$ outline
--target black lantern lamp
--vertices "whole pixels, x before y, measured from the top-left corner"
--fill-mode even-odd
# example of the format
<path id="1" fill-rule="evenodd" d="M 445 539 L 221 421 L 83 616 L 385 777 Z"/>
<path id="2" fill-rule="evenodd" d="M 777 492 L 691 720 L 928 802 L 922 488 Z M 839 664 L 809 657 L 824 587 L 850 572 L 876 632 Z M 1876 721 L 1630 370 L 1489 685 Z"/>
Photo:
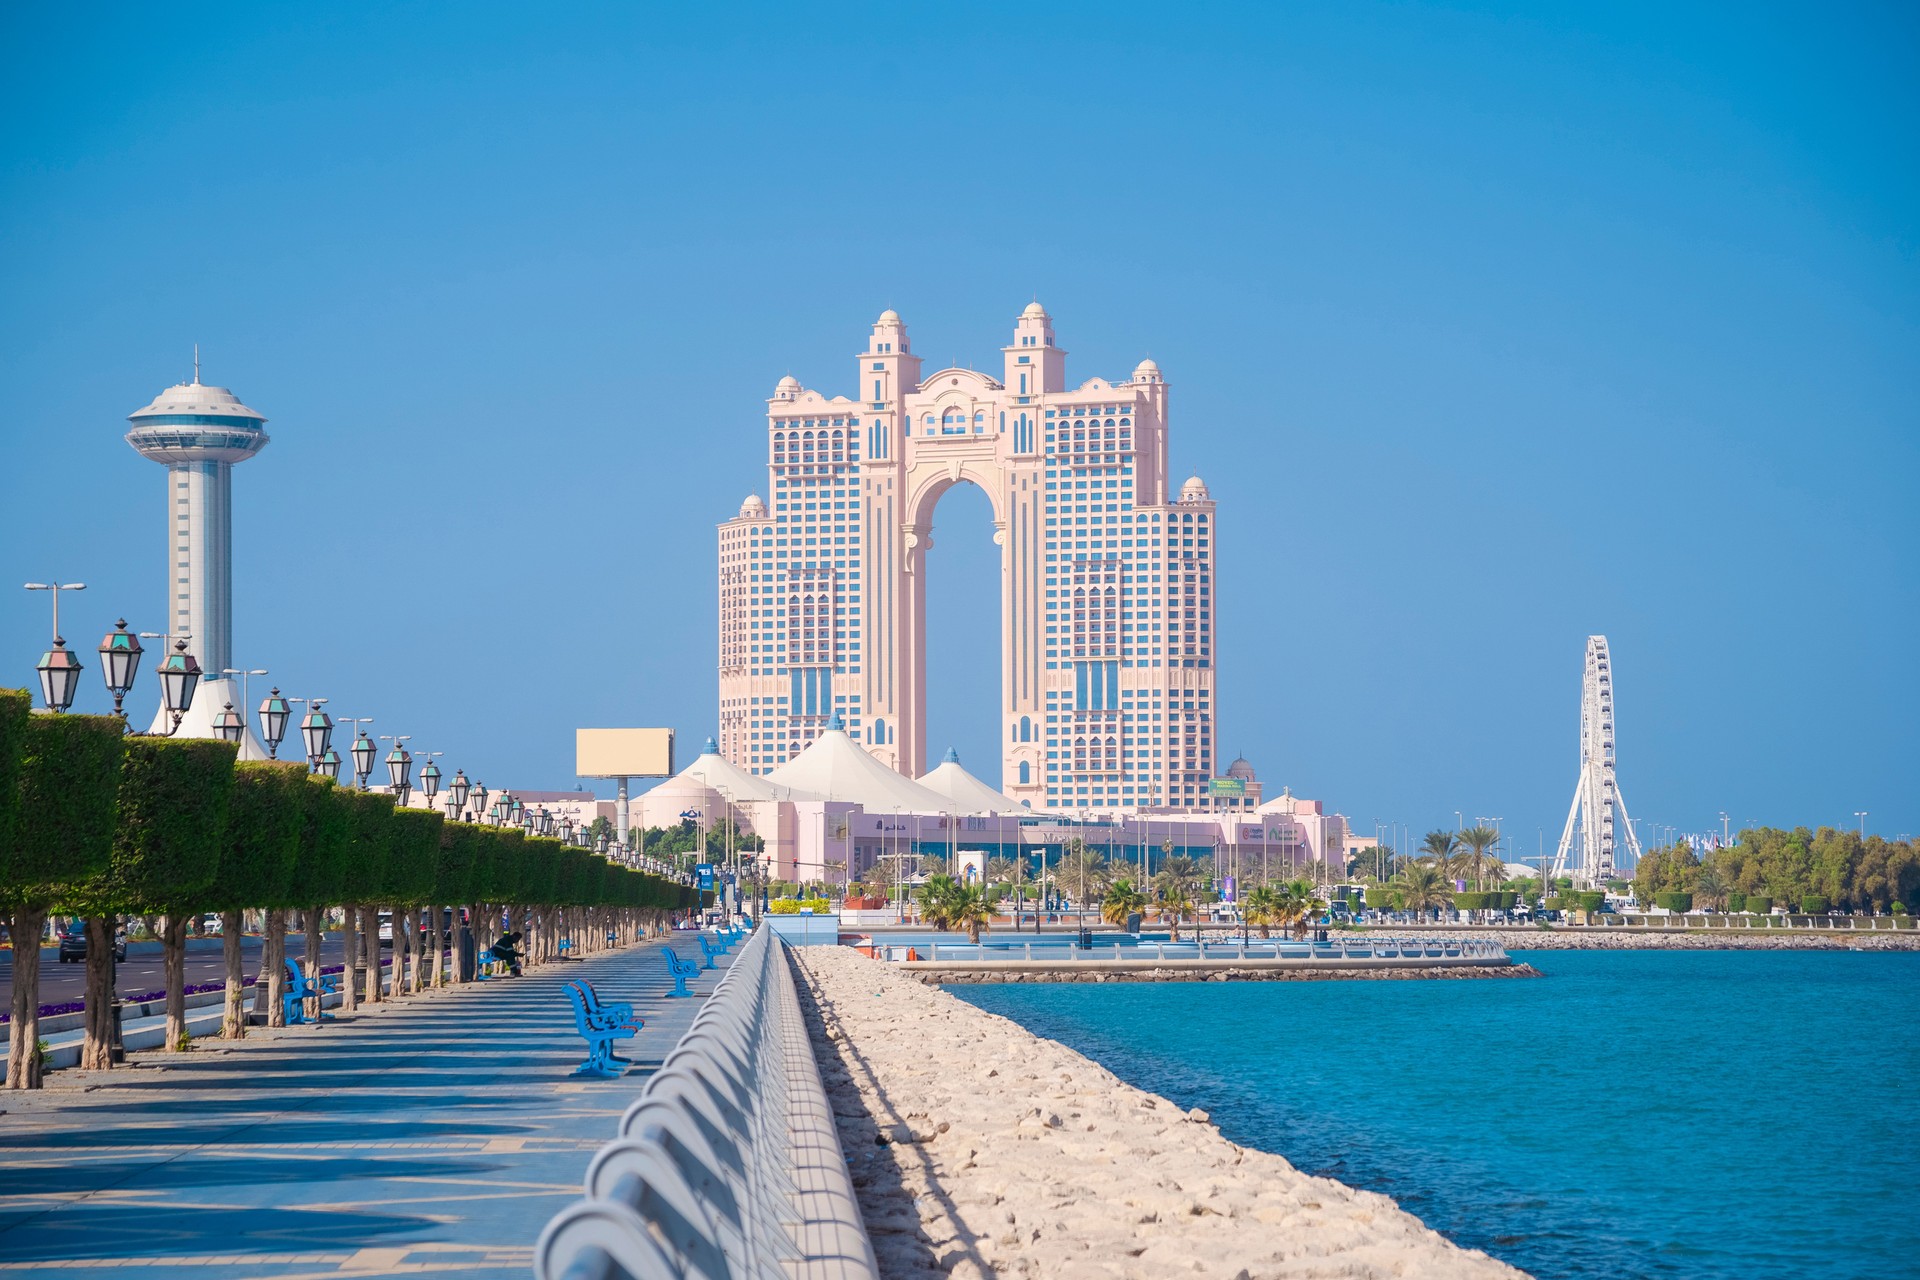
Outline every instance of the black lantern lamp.
<path id="1" fill-rule="evenodd" d="M 467 800 L 472 789 L 462 770 L 458 770 L 448 786 L 448 801 L 451 813 L 458 814 L 465 810 Z"/>
<path id="2" fill-rule="evenodd" d="M 162 685 L 164 706 L 172 718 L 172 731 L 177 731 L 182 719 L 191 706 L 202 672 L 195 656 L 187 652 L 187 643 L 184 638 L 176 640 L 173 653 L 164 660 L 158 669 L 158 675 Z"/>
<path id="3" fill-rule="evenodd" d="M 63 638 L 55 637 L 52 648 L 44 653 L 36 669 L 39 673 L 45 706 L 51 713 L 65 713 L 74 698 L 83 668 L 76 655 L 66 649 Z"/>
<path id="4" fill-rule="evenodd" d="M 138 636 L 126 630 L 126 621 L 120 618 L 114 631 L 107 634 L 99 646 L 103 676 L 107 688 L 114 698 L 114 714 L 121 715 L 124 697 L 131 690 L 143 651 Z"/>
<path id="5" fill-rule="evenodd" d="M 603 856 L 609 853 L 611 841 L 609 836 L 604 832 L 598 838 L 596 844 L 596 851 Z"/>
<path id="6" fill-rule="evenodd" d="M 490 793 L 482 782 L 475 782 L 472 786 L 473 810 L 477 817 L 487 809 L 488 798 Z"/>
<path id="7" fill-rule="evenodd" d="M 430 756 L 420 771 L 419 783 L 423 796 L 430 800 L 438 794 L 442 773 Z"/>
<path id="8" fill-rule="evenodd" d="M 552 836 L 554 823 L 553 818 L 547 807 L 543 805 L 537 810 L 536 827 L 537 834 L 543 837 Z"/>
<path id="9" fill-rule="evenodd" d="M 397 791 L 410 786 L 409 776 L 413 759 L 401 743 L 397 742 L 385 761 L 391 787 Z"/>
<path id="10" fill-rule="evenodd" d="M 559 824 L 564 838 L 571 843 L 575 825 L 574 819 L 570 815 L 562 817 Z"/>
<path id="11" fill-rule="evenodd" d="M 338 780 L 342 763 L 342 758 L 337 750 L 328 749 L 315 758 L 315 768 L 320 775 L 333 780 Z"/>
<path id="12" fill-rule="evenodd" d="M 370 777 L 377 748 L 371 738 L 362 730 L 350 749 L 353 760 L 354 772 L 359 786 L 364 790 Z"/>
<path id="13" fill-rule="evenodd" d="M 245 722 L 229 702 L 225 704 L 224 710 L 213 720 L 213 731 L 219 740 L 232 744 L 239 744 L 245 733 Z"/>
<path id="14" fill-rule="evenodd" d="M 301 722 L 301 730 L 309 762 L 316 762 L 329 753 L 333 721 L 321 706 L 325 699 L 313 699 L 310 703 L 310 709 Z M 336 763 L 335 777 L 337 773 L 338 753 L 333 753 Z"/>
<path id="15" fill-rule="evenodd" d="M 258 709 L 262 730 L 262 737 L 269 750 L 270 758 L 277 759 L 277 748 L 284 738 L 291 715 L 291 706 L 281 694 L 278 688 L 274 687 L 267 698 L 263 700 Z"/>

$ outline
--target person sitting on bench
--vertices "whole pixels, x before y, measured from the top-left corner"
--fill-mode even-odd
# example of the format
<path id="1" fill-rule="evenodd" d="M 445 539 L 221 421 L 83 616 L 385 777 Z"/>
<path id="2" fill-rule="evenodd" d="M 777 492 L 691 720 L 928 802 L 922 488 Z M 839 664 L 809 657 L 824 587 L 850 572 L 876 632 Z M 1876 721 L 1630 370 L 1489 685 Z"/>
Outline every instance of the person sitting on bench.
<path id="1" fill-rule="evenodd" d="M 508 932 L 492 945 L 487 954 L 488 960 L 504 963 L 508 966 L 509 973 L 513 976 L 521 976 L 521 956 L 515 946 L 523 935 L 518 932 Z"/>

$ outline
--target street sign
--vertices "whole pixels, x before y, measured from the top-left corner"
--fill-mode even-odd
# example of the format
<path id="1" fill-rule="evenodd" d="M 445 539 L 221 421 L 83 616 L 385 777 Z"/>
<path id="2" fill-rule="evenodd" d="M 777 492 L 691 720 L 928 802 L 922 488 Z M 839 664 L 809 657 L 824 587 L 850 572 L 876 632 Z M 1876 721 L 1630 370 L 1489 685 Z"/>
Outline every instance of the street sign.
<path id="1" fill-rule="evenodd" d="M 713 864 L 705 863 L 696 864 L 695 870 L 698 880 L 698 886 L 701 891 L 712 891 L 715 883 L 715 869 Z"/>

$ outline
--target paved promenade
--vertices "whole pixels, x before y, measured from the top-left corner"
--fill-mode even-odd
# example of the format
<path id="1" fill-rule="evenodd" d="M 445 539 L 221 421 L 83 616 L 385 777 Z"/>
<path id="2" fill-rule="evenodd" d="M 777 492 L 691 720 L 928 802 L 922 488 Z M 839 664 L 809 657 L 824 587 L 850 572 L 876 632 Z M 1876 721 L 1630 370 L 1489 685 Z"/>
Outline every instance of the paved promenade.
<path id="1" fill-rule="evenodd" d="M 108 1073 L 55 1072 L 46 1091 L 0 1095 L 0 1275 L 105 1275 L 136 1268 L 142 1277 L 364 1277 L 444 1272 L 525 1280 L 536 1235 L 552 1213 L 575 1197 L 592 1152 L 611 1138 L 617 1118 L 690 1021 L 701 1000 L 668 1000 L 659 942 L 499 980 L 366 1009 L 316 1028 L 257 1029 L 240 1045 L 212 1041 L 186 1055 L 136 1054 L 141 1065 Z M 637 1064 L 623 1080 L 573 1080 L 568 1074 L 585 1056 L 560 984 L 583 975 L 607 1001 L 630 1001 L 647 1026 L 617 1050 Z M 716 970 L 691 984 L 698 998 L 712 991 Z M 683 935 L 676 949 L 698 955 L 698 943 Z"/>

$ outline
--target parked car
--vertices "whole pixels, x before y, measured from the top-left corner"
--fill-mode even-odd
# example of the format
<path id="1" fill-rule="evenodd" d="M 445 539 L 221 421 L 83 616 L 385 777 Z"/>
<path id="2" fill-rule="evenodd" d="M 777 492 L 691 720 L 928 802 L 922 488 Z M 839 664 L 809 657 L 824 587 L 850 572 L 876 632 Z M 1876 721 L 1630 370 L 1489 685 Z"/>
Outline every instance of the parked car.
<path id="1" fill-rule="evenodd" d="M 59 937 L 58 958 L 61 963 L 80 962 L 85 960 L 87 953 L 87 935 L 84 923 L 74 922 L 64 928 Z M 127 957 L 127 946 L 125 930 L 116 930 L 114 942 L 114 957 L 116 961 L 125 961 Z"/>
<path id="2" fill-rule="evenodd" d="M 394 943 L 392 912 L 383 910 L 378 912 L 378 934 L 380 945 L 386 947 L 392 947 Z"/>

